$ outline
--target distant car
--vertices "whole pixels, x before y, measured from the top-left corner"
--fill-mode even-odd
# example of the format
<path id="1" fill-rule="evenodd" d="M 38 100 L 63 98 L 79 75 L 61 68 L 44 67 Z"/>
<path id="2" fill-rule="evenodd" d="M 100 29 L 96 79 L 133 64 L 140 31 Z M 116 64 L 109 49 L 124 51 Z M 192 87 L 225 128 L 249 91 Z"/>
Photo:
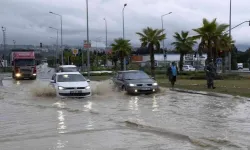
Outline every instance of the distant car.
<path id="1" fill-rule="evenodd" d="M 86 97 L 91 96 L 91 88 L 89 84 L 90 81 L 86 79 L 83 75 L 78 72 L 59 72 L 61 73 L 57 73 L 52 76 L 52 79 L 50 83 L 55 89 L 57 93 L 57 96 L 62 97 Z"/>
<path id="2" fill-rule="evenodd" d="M 145 72 L 137 70 L 132 70 L 128 71 L 120 71 L 113 77 L 113 81 L 116 87 L 117 87 L 122 90 L 124 90 L 129 94 L 149 94 L 157 92 L 159 89 L 158 83 L 148 75 Z"/>
<path id="3" fill-rule="evenodd" d="M 196 70 L 193 66 L 189 65 L 183 65 L 183 71 L 195 71 Z"/>
<path id="4" fill-rule="evenodd" d="M 76 66 L 74 65 L 62 65 L 57 68 L 57 72 L 78 72 L 78 70 Z"/>

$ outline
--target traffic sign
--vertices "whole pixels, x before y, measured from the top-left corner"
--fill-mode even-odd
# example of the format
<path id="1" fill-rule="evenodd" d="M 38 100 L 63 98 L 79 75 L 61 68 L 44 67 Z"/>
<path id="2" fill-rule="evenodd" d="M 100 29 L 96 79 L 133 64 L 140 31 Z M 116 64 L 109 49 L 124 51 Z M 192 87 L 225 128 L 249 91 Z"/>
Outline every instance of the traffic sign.
<path id="1" fill-rule="evenodd" d="M 84 40 L 84 48 L 91 48 L 91 43 L 89 42 L 88 44 L 87 40 Z"/>
<path id="2" fill-rule="evenodd" d="M 216 61 L 217 64 L 222 64 L 222 58 L 217 58 Z"/>
<path id="3" fill-rule="evenodd" d="M 76 55 L 78 54 L 78 49 L 73 49 L 72 52 L 75 56 Z"/>

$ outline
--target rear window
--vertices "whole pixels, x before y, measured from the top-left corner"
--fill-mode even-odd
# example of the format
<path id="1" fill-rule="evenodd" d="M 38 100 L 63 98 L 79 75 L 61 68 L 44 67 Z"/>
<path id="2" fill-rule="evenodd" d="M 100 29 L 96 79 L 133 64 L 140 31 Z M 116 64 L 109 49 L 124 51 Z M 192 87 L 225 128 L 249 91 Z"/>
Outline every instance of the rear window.
<path id="1" fill-rule="evenodd" d="M 66 68 L 62 68 L 61 71 L 66 72 L 73 72 L 78 71 L 76 67 L 64 67 Z"/>

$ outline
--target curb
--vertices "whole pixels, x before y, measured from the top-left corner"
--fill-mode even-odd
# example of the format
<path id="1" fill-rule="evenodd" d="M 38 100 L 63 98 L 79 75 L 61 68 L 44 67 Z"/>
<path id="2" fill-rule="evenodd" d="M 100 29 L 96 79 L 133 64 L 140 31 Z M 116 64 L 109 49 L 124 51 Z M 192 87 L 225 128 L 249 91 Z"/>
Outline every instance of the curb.
<path id="1" fill-rule="evenodd" d="M 172 91 L 181 92 L 183 93 L 196 94 L 210 96 L 224 98 L 232 98 L 233 96 L 232 95 L 217 93 L 211 92 L 197 91 L 189 90 L 174 88 L 175 89 L 168 88 Z"/>

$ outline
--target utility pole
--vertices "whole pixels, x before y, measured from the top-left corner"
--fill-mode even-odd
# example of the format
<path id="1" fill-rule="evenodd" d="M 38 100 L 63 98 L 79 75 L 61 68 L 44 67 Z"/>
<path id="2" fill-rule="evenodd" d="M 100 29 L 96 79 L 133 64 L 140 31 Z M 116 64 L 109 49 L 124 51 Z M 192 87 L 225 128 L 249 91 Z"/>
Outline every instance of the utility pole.
<path id="1" fill-rule="evenodd" d="M 232 0 L 230 0 L 230 6 L 229 19 L 229 36 L 231 39 L 231 18 L 232 4 Z M 230 73 L 231 71 L 231 53 L 229 50 L 228 57 L 229 71 Z M 230 51 L 232 48 L 232 46 L 230 46 Z"/>
<path id="2" fill-rule="evenodd" d="M 122 12 L 122 16 L 123 24 L 123 39 L 125 39 L 125 33 L 124 20 L 124 10 L 127 5 L 125 2 Z M 123 61 L 125 62 L 123 62 L 124 66 L 124 72 L 126 69 L 126 58 L 125 56 Z M 122 68 L 121 67 L 121 69 L 122 69 Z"/>
<path id="3" fill-rule="evenodd" d="M 14 48 L 16 48 L 16 44 L 15 46 L 16 42 L 15 39 L 14 41 L 13 39 Z"/>
<path id="4" fill-rule="evenodd" d="M 90 44 L 89 39 L 89 24 L 88 20 L 89 22 L 88 15 L 88 0 L 86 0 L 86 11 L 87 25 L 87 42 L 88 46 L 87 51 L 87 64 L 88 76 L 88 80 L 90 76 L 90 59 L 89 44 Z"/>
<path id="5" fill-rule="evenodd" d="M 3 41 L 4 53 L 6 52 L 6 28 L 2 26 L 3 37 Z M 2 59 L 5 60 L 4 56 L 5 58 L 4 54 Z M 5 70 L 4 69 L 4 71 L 5 71 Z"/>
<path id="6" fill-rule="evenodd" d="M 105 29 L 106 39 L 105 43 L 106 41 L 105 50 L 105 54 L 106 58 L 105 56 L 106 62 L 105 60 L 105 64 L 106 66 L 108 61 L 107 58 L 107 53 L 106 55 L 107 49 L 107 22 L 106 18 L 104 18 L 105 24 Z"/>

